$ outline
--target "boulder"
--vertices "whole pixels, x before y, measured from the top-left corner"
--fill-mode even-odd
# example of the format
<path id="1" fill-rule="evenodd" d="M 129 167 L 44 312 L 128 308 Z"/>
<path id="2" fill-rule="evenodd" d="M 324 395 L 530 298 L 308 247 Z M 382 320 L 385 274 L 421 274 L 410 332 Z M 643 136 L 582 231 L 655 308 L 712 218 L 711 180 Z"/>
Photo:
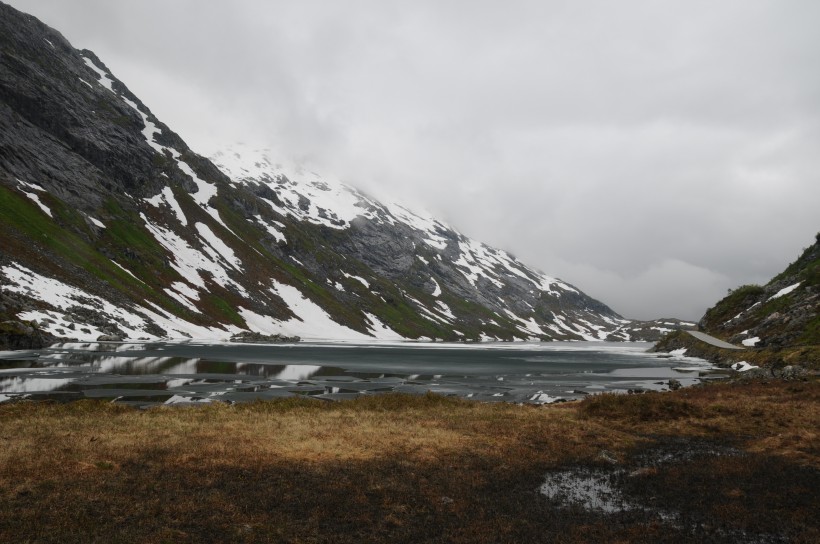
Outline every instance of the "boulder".
<path id="1" fill-rule="evenodd" d="M 783 368 L 779 372 L 779 377 L 784 380 L 793 380 L 802 379 L 807 373 L 806 369 L 801 366 L 797 365 L 788 365 Z"/>
<path id="2" fill-rule="evenodd" d="M 282 343 L 293 343 L 298 342 L 302 339 L 298 336 L 294 336 L 290 337 L 279 334 L 267 335 L 255 332 L 244 332 L 235 335 L 230 338 L 230 341 L 236 343 L 271 343 L 275 344 Z"/>
<path id="3" fill-rule="evenodd" d="M 16 320 L 11 320 L 0 322 L 0 349 L 7 350 L 40 349 L 48 346 L 58 341 L 58 338 L 46 332 L 41 330 L 33 323 Z"/>

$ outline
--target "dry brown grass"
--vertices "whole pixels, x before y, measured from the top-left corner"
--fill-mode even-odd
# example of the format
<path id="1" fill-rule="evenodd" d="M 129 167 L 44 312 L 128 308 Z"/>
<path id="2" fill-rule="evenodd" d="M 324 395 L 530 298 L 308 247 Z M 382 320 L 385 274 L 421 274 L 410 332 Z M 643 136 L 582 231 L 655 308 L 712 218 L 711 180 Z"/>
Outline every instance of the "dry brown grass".
<path id="1" fill-rule="evenodd" d="M 585 400 L 578 408 L 581 416 L 607 422 L 615 429 L 641 434 L 714 438 L 738 441 L 746 450 L 766 453 L 787 458 L 792 461 L 820 467 L 820 385 L 816 380 L 801 382 L 789 382 L 770 380 L 755 380 L 683 389 L 672 395 L 663 393 L 623 396 L 605 395 Z"/>
<path id="2" fill-rule="evenodd" d="M 615 540 L 630 541 L 674 541 L 686 535 L 640 519 L 614 524 L 598 515 L 560 510 L 536 493 L 546 471 L 565 465 L 600 465 L 602 451 L 627 463 L 632 453 L 666 437 L 730 442 L 763 459 L 776 459 L 782 470 L 818 472 L 819 387 L 816 382 L 709 386 L 668 394 L 604 397 L 556 407 L 483 404 L 439 397 L 380 396 L 333 404 L 304 400 L 139 411 L 100 402 L 80 402 L 71 404 L 27 403 L 0 405 L 0 542 L 350 542 L 373 541 L 510 542 Z M 794 522 L 786 533 L 796 541 L 813 535 L 813 526 Z M 724 492 L 742 507 L 744 483 L 730 479 Z"/>

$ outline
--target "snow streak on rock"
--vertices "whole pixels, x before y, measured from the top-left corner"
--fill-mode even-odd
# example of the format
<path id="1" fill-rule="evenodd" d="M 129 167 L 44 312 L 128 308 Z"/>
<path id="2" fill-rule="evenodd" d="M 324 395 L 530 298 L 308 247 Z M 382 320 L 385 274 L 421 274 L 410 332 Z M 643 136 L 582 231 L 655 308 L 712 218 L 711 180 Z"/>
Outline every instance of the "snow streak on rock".
<path id="1" fill-rule="evenodd" d="M 800 286 L 802 282 L 799 282 L 782 289 L 772 296 L 769 300 L 773 300 L 789 294 L 795 290 Z"/>
<path id="2" fill-rule="evenodd" d="M 175 198 L 172 189 L 166 186 L 161 192 L 153 197 L 143 200 L 147 203 L 155 207 L 159 207 L 164 202 L 174 212 L 175 216 L 183 226 L 187 225 L 188 221 L 184 213 Z"/>
<path id="3" fill-rule="evenodd" d="M 243 286 L 231 278 L 225 265 L 234 269 L 238 268 L 237 259 L 231 253 L 226 256 L 221 255 L 209 245 L 204 246 L 208 256 L 194 248 L 185 240 L 173 231 L 151 223 L 145 215 L 140 214 L 147 228 L 161 245 L 166 248 L 173 257 L 172 267 L 184 278 L 200 288 L 206 288 L 206 282 L 199 271 L 208 272 L 215 282 L 227 289 L 233 289 L 244 296 L 249 295 Z M 215 245 L 219 245 L 211 232 L 212 241 Z"/>
<path id="4" fill-rule="evenodd" d="M 112 85 L 113 81 L 108 73 L 107 73 L 96 65 L 93 60 L 87 57 L 83 57 L 85 64 L 90 68 L 97 74 L 99 78 L 98 83 L 108 90 L 114 92 Z"/>

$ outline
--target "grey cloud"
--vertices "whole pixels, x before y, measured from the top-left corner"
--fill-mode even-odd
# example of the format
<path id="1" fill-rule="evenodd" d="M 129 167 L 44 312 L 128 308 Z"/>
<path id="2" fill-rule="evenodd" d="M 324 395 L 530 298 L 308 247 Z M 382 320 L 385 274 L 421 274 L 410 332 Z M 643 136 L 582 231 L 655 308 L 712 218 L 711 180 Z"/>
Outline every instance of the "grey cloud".
<path id="1" fill-rule="evenodd" d="M 794 258 L 820 227 L 820 70 L 820 36 L 816 31 L 820 4 L 811 0 L 731 0 L 723 2 L 576 1 L 327 1 L 277 2 L 242 0 L 232 2 L 76 0 L 10 1 L 62 31 L 76 46 L 92 48 L 162 118 L 202 153 L 235 140 L 271 143 L 381 197 L 393 195 L 436 212 L 467 234 L 515 253 L 522 260 L 571 282 L 630 317 L 673 316 L 696 318 L 731 286 L 767 280 Z"/>

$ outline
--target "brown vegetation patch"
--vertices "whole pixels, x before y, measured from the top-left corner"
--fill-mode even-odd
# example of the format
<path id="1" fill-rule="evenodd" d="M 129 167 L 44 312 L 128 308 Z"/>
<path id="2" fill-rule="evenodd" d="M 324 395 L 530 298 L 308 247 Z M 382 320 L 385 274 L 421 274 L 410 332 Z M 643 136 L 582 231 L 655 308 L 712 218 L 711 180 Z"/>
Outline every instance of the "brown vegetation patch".
<path id="1" fill-rule="evenodd" d="M 715 383 L 683 389 L 672 394 L 650 393 L 642 395 L 592 397 L 579 403 L 578 410 L 583 417 L 598 420 L 624 432 L 647 435 L 706 437 L 737 442 L 749 451 L 768 452 L 805 464 L 820 465 L 820 383 L 816 380 L 792 382 L 760 379 L 730 383 Z"/>
<path id="2" fill-rule="evenodd" d="M 625 396 L 616 394 L 603 394 L 588 398 L 581 403 L 580 412 L 587 417 L 604 419 L 650 421 L 676 420 L 702 415 L 699 407 L 691 402 L 678 397 L 661 393 L 649 393 Z"/>
<path id="3" fill-rule="evenodd" d="M 2 404 L 0 412 L 0 541 L 63 542 L 479 542 L 686 541 L 687 530 L 647 516 L 625 515 L 616 523 L 603 514 L 561 509 L 537 492 L 547 472 L 569 466 L 601 467 L 616 461 L 627 466 L 640 449 L 665 440 L 729 440 L 748 454 L 744 471 L 716 462 L 699 469 L 670 472 L 661 468 L 640 473 L 646 490 L 672 480 L 687 493 L 698 494 L 700 483 L 723 474 L 716 492 L 727 499 L 729 510 L 763 508 L 748 480 L 757 469 L 771 471 L 782 483 L 773 494 L 784 495 L 817 476 L 818 385 L 809 382 L 796 384 L 717 385 L 662 395 L 618 396 L 550 407 L 485 404 L 434 396 L 382 395 L 333 404 L 295 398 L 247 404 L 137 410 L 102 402 Z M 800 541 L 816 534 L 806 509 L 817 504 L 816 493 L 779 518 L 776 533 Z M 704 519 L 715 515 L 716 501 L 700 508 Z"/>

